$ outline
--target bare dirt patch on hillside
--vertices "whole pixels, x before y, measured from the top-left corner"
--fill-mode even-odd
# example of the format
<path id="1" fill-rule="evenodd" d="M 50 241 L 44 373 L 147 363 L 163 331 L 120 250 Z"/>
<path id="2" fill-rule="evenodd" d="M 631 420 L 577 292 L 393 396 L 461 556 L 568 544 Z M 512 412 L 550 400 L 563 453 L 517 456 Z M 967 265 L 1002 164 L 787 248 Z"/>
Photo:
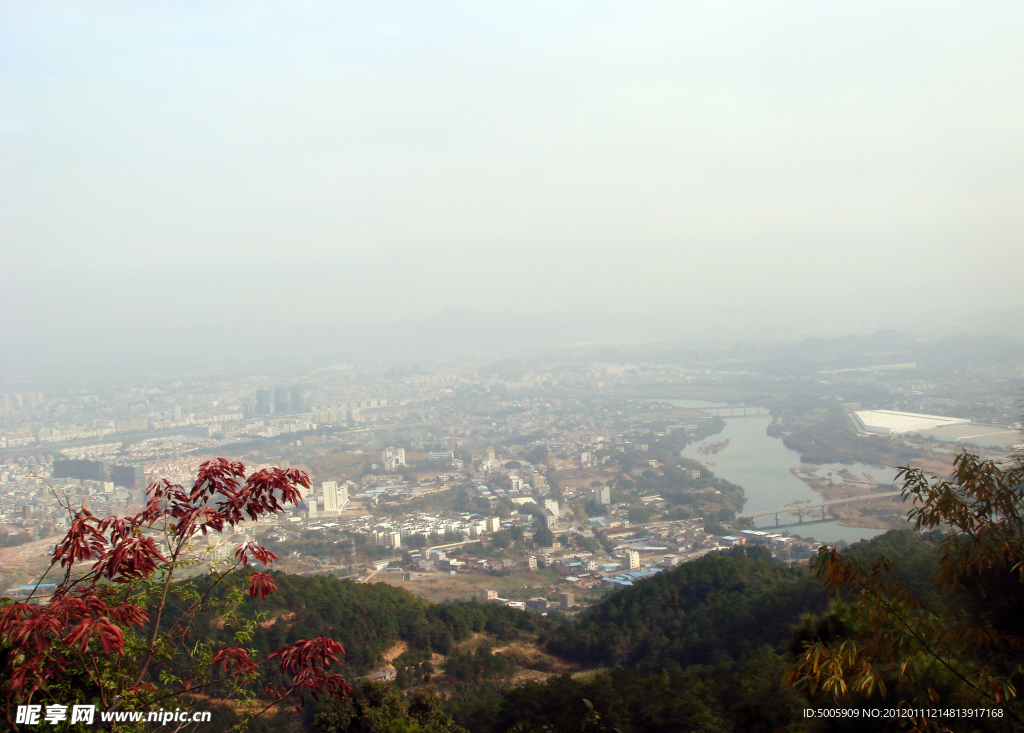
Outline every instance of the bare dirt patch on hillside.
<path id="1" fill-rule="evenodd" d="M 278 623 L 285 624 L 296 616 L 295 612 L 288 612 L 265 620 L 259 624 L 260 627 L 267 628 L 272 626 Z"/>
<path id="2" fill-rule="evenodd" d="M 408 649 L 408 643 L 401 641 L 395 644 L 384 653 L 383 658 L 385 663 L 390 664 Z"/>
<path id="3" fill-rule="evenodd" d="M 530 673 L 529 679 L 536 679 L 539 674 L 541 679 L 554 675 L 572 674 L 583 670 L 581 665 L 547 654 L 534 644 L 517 641 L 510 644 L 494 648 L 494 653 L 506 654 L 518 664 L 522 669 L 516 676 L 517 680 L 524 673 Z"/>
<path id="4" fill-rule="evenodd" d="M 455 650 L 461 653 L 470 652 L 481 646 L 492 646 L 492 653 L 506 655 L 513 659 L 519 667 L 513 675 L 506 681 L 508 685 L 514 685 L 524 681 L 533 681 L 542 682 L 550 677 L 566 674 L 575 676 L 589 673 L 583 666 L 548 654 L 535 644 L 528 641 L 518 640 L 510 643 L 502 642 L 482 633 L 477 632 L 455 646 Z M 430 686 L 445 694 L 452 693 L 455 682 L 446 676 L 443 669 L 446 656 L 434 654 L 430 660 L 435 672 L 428 684 L 415 686 L 414 688 Z"/>

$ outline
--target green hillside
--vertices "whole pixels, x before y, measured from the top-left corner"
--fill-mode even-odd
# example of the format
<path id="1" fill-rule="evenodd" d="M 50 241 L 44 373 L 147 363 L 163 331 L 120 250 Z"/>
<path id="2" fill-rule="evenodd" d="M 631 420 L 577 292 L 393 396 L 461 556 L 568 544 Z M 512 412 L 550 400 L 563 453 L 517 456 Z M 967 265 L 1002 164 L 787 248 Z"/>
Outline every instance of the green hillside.
<path id="1" fill-rule="evenodd" d="M 825 613 L 828 602 L 820 582 L 807 568 L 786 568 L 762 548 L 740 548 L 707 556 L 616 592 L 572 621 L 558 621 L 495 604 L 466 603 L 432 604 L 386 584 L 359 584 L 326 576 L 304 577 L 274 573 L 278 591 L 262 603 L 246 602 L 242 616 L 250 619 L 260 610 L 269 612 L 268 620 L 257 627 L 251 645 L 264 652 L 300 639 L 324 635 L 337 639 L 347 649 L 343 671 L 351 679 L 381 665 L 385 652 L 401 641 L 408 646 L 402 660 L 414 665 L 432 652 L 449 655 L 447 693 L 442 699 L 420 697 L 417 704 L 443 707 L 448 726 L 457 724 L 474 733 L 503 733 L 513 726 L 572 725 L 583 713 L 582 700 L 589 700 L 606 724 L 628 733 L 814 730 L 801 714 L 804 701 L 782 681 L 783 666 L 793 647 L 794 633 L 803 634 Z M 476 633 L 483 634 L 495 644 L 519 640 L 545 648 L 549 654 L 599 671 L 508 684 L 508 668 L 491 674 L 480 668 L 491 647 L 455 653 L 455 645 Z M 259 731 L 314 730 L 319 718 L 323 733 L 386 730 L 356 711 L 379 697 L 397 709 L 416 710 L 413 696 L 361 687 L 355 702 L 337 709 L 314 706 L 297 718 L 276 717 L 256 725 Z M 864 559 L 882 551 L 893 560 L 893 572 L 917 587 L 926 587 L 936 566 L 938 537 L 895 531 L 849 548 L 850 554 Z M 201 634 L 229 642 L 234 629 L 211 617 L 202 619 Z M 407 684 L 422 684 L 415 675 Z"/>
<path id="2" fill-rule="evenodd" d="M 328 576 L 300 576 L 272 573 L 278 591 L 261 602 L 249 599 L 243 607 L 242 618 L 253 618 L 258 611 L 268 611 L 268 619 L 257 628 L 251 646 L 264 653 L 302 639 L 328 635 L 345 647 L 344 674 L 363 674 L 382 663 L 384 653 L 397 643 L 404 642 L 413 650 L 446 654 L 454 643 L 465 639 L 475 632 L 482 632 L 504 641 L 534 635 L 552 626 L 545 618 L 499 605 L 470 602 L 432 604 L 414 596 L 407 591 L 383 583 L 361 584 Z M 201 634 L 229 642 L 236 627 L 223 627 L 215 617 L 202 618 Z"/>
<path id="3" fill-rule="evenodd" d="M 764 645 L 776 647 L 788 641 L 794 621 L 802 613 L 823 611 L 827 600 L 819 582 L 805 569 L 786 569 L 761 548 L 747 548 L 712 554 L 627 588 L 583 613 L 576 623 L 559 629 L 549 643 L 549 650 L 558 655 L 588 664 L 607 666 L 636 666 L 653 672 L 709 662 L 722 655 L 735 659 Z"/>

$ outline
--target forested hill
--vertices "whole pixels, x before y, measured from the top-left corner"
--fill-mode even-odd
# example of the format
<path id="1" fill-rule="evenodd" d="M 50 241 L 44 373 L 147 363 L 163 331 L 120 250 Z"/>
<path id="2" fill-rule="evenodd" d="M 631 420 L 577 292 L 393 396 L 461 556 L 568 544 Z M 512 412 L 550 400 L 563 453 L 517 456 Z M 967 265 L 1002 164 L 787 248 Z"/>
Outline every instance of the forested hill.
<path id="1" fill-rule="evenodd" d="M 300 576 L 272 573 L 279 590 L 262 601 L 248 600 L 241 615 L 250 619 L 257 611 L 268 611 L 268 620 L 259 626 L 251 645 L 262 653 L 278 648 L 300 639 L 327 636 L 340 642 L 345 649 L 344 665 L 348 675 L 364 673 L 381 664 L 385 652 L 398 642 L 406 642 L 411 650 L 446 654 L 453 643 L 467 638 L 474 632 L 484 632 L 503 641 L 526 635 L 533 635 L 552 626 L 544 617 L 499 605 L 467 602 L 438 605 L 419 599 L 406 591 L 386 584 L 359 584 L 329 576 Z M 216 617 L 201 618 L 203 635 L 229 642 L 234 629 L 223 627 Z"/>
<path id="2" fill-rule="evenodd" d="M 589 664 L 614 668 L 588 675 L 552 677 L 543 682 L 528 682 L 487 695 L 481 690 L 458 690 L 445 704 L 459 723 L 475 733 L 505 733 L 517 721 L 527 728 L 557 723 L 584 698 L 591 701 L 605 723 L 624 733 L 666 733 L 673 730 L 706 733 L 822 730 L 801 713 L 808 702 L 783 682 L 783 665 L 809 629 L 817 629 L 827 602 L 823 587 L 807 567 L 786 569 L 759 548 L 745 548 L 708 556 L 618 592 L 553 633 L 548 646 L 551 652 Z M 847 553 L 865 563 L 881 552 L 892 561 L 892 572 L 915 589 L 926 590 L 937 568 L 939 535 L 896 530 L 850 547 Z"/>
<path id="3" fill-rule="evenodd" d="M 625 589 L 583 613 L 575 624 L 558 629 L 549 643 L 551 653 L 588 664 L 618 666 L 629 665 L 651 670 L 670 669 L 708 662 L 722 653 L 734 659 L 763 645 L 778 646 L 789 640 L 795 622 L 803 612 L 821 612 L 827 603 L 821 584 L 805 569 L 789 569 L 773 561 L 767 551 L 758 547 L 714 553 Z"/>
<path id="4" fill-rule="evenodd" d="M 278 591 L 263 602 L 247 601 L 243 615 L 249 617 L 261 609 L 269 612 L 269 620 L 258 627 L 250 645 L 264 652 L 303 638 L 331 636 L 346 648 L 343 672 L 350 679 L 380 666 L 386 651 L 400 641 L 407 644 L 405 664 L 415 664 L 432 651 L 457 659 L 456 644 L 479 631 L 500 642 L 520 638 L 566 660 L 613 669 L 509 685 L 506 677 L 483 674 L 458 675 L 446 665 L 447 695 L 440 703 L 458 724 L 475 733 L 504 733 L 519 721 L 530 726 L 555 723 L 586 697 L 606 722 L 626 733 L 807 730 L 800 711 L 805 702 L 782 682 L 782 670 L 805 612 L 821 616 L 828 603 L 822 586 L 807 567 L 785 568 L 761 548 L 739 548 L 710 555 L 616 592 L 572 621 L 556 622 L 540 616 L 494 604 L 464 603 L 432 604 L 386 584 L 359 584 L 326 576 L 305 577 L 274 573 Z M 935 571 L 936 536 L 894 531 L 851 547 L 848 553 L 864 561 L 881 551 L 893 560 L 894 573 L 914 585 L 924 585 Z M 203 620 L 201 634 L 230 644 L 232 629 L 211 616 Z M 302 720 L 301 729 L 312 732 L 315 707 Z M 276 718 L 261 730 L 292 730 Z M 337 731 L 364 731 L 372 729 L 343 727 Z"/>
<path id="5" fill-rule="evenodd" d="M 360 584 L 327 576 L 301 576 L 273 573 L 278 590 L 261 603 L 250 599 L 242 610 L 245 618 L 266 610 L 269 620 L 259 627 L 252 644 L 264 652 L 307 637 L 328 636 L 344 644 L 347 673 L 363 673 L 380 665 L 387 650 L 402 641 L 412 650 L 447 654 L 454 644 L 479 631 L 504 642 L 519 637 L 546 638 L 548 651 L 559 657 L 594 666 L 631 666 L 653 671 L 709 662 L 723 654 L 737 660 L 749 651 L 765 645 L 778 648 L 786 643 L 801 612 L 822 612 L 827 602 L 821 585 L 806 568 L 785 568 L 761 548 L 745 548 L 711 554 L 622 590 L 582 613 L 575 622 L 558 625 L 541 616 L 495 604 L 471 603 L 432 604 L 387 584 Z M 894 533 L 850 548 L 863 557 L 883 549 L 896 558 L 921 558 L 920 540 L 910 533 Z M 213 617 L 202 619 L 202 634 L 228 641 L 232 632 Z M 927 575 L 927 570 L 916 568 L 913 575 Z M 897 542 L 915 547 L 892 546 Z"/>

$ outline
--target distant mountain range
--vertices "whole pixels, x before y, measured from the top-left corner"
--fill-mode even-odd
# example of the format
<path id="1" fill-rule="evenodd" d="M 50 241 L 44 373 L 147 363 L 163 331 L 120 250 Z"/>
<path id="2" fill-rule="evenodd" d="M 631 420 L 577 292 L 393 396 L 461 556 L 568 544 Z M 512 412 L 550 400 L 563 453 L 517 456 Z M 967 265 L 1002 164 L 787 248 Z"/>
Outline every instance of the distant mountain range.
<path id="1" fill-rule="evenodd" d="M 650 316 L 553 313 L 484 312 L 452 307 L 426 317 L 359 326 L 323 325 L 312 318 L 300 323 L 263 324 L 232 329 L 192 324 L 183 332 L 109 333 L 71 343 L 55 341 L 42 348 L 20 352 L 11 344 L 0 363 L 0 378 L 12 388 L 28 383 L 41 390 L 48 381 L 103 378 L 120 379 L 133 375 L 294 371 L 334 363 L 406 363 L 481 359 L 485 362 L 511 356 L 569 356 L 598 361 L 638 361 L 671 362 L 733 360 L 827 370 L 903 362 L 943 364 L 1020 358 L 1024 335 L 1024 309 L 986 312 L 975 317 L 946 322 L 946 328 L 890 329 L 868 334 L 802 337 L 781 327 L 717 329 L 702 328 L 693 317 L 663 313 Z"/>

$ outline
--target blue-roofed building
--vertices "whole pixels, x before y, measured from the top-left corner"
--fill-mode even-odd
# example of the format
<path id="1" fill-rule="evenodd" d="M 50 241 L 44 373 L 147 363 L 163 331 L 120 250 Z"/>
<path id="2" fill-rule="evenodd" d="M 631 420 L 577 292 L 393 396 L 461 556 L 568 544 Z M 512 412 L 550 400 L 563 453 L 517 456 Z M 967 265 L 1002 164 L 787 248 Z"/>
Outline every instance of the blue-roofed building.
<path id="1" fill-rule="evenodd" d="M 660 569 L 645 569 L 643 570 L 635 570 L 624 573 L 624 575 L 633 580 L 641 580 L 652 576 L 660 572 Z"/>
<path id="2" fill-rule="evenodd" d="M 17 602 L 23 602 L 31 596 L 32 602 L 39 601 L 46 605 L 56 586 L 55 582 L 37 585 L 33 584 L 24 585 L 14 588 L 8 589 L 0 593 L 0 597 L 5 597 Z"/>
<path id="3" fill-rule="evenodd" d="M 603 581 L 614 585 L 625 587 L 629 587 L 633 585 L 631 581 L 618 578 L 604 578 Z"/>

